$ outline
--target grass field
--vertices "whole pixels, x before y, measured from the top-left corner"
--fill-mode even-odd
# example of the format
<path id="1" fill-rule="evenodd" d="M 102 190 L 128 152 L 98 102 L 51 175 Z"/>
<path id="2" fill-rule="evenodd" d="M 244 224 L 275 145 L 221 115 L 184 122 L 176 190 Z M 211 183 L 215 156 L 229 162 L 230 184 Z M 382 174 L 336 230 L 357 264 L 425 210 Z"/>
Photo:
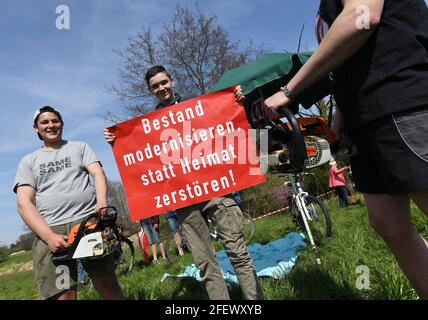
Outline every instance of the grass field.
<path id="1" fill-rule="evenodd" d="M 368 224 L 365 206 L 342 210 L 338 208 L 336 198 L 327 201 L 333 224 L 333 236 L 322 243 L 320 249 L 322 264 L 318 267 L 314 262 L 313 253 L 309 250 L 302 251 L 296 264 L 289 276 L 278 280 L 267 278 L 261 280 L 265 298 L 274 300 L 297 299 L 417 299 L 416 295 L 383 242 L 372 230 Z M 119 279 L 127 299 L 208 299 L 203 287 L 195 280 L 184 280 L 169 279 L 160 283 L 163 273 L 177 274 L 183 272 L 185 267 L 192 263 L 190 255 L 157 265 L 142 265 L 139 253 L 137 253 L 137 265 L 130 274 Z M 37 294 L 31 271 L 22 271 L 3 274 L 8 266 L 23 264 L 31 259 L 31 254 L 28 253 L 8 259 L 0 264 L 0 299 L 34 299 Z M 256 221 L 256 232 L 252 241 L 265 244 L 296 230 L 288 213 L 282 213 Z M 413 220 L 418 231 L 428 238 L 428 229 L 426 217 L 412 206 Z M 82 287 L 78 299 L 100 299 L 99 295 L 86 287 Z M 363 283 L 366 289 L 358 289 L 357 285 L 361 279 L 361 266 L 365 266 L 369 272 Z M 243 299 L 239 288 L 231 288 L 231 299 Z"/>

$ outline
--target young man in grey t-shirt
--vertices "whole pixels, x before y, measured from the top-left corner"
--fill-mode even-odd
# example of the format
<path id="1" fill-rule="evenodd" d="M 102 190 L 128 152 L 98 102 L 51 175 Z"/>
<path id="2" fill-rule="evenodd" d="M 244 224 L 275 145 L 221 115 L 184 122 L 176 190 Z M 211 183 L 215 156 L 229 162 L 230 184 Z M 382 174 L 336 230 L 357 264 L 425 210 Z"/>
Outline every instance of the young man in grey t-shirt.
<path id="1" fill-rule="evenodd" d="M 69 246 L 66 239 L 71 227 L 83 218 L 98 209 L 106 206 L 107 192 L 107 180 L 99 162 L 89 145 L 83 142 L 66 141 L 62 139 L 63 121 L 60 113 L 51 107 L 46 106 L 36 111 L 34 115 L 34 128 L 43 144 L 41 148 L 23 158 L 20 162 L 14 184 L 14 191 L 17 195 L 17 209 L 26 224 L 37 236 L 33 245 L 33 268 L 40 296 L 45 299 L 67 300 L 76 298 L 77 265 L 75 260 L 62 262 L 60 266 L 52 261 L 52 254 L 64 250 Z M 106 299 L 123 299 L 122 293 L 114 273 L 112 262 L 110 257 L 103 258 L 84 262 L 85 268 L 91 278 L 95 288 Z M 67 277 L 62 281 L 58 281 L 58 276 Z M 94 187 L 90 180 L 90 175 L 94 180 Z"/>

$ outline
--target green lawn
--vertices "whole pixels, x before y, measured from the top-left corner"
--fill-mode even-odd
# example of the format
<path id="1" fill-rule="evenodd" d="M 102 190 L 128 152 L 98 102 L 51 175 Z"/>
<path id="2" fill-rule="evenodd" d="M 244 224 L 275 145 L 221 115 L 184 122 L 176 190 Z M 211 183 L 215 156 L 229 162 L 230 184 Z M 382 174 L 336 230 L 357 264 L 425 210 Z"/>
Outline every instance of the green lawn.
<path id="1" fill-rule="evenodd" d="M 0 300 L 20 300 L 37 299 L 37 292 L 35 283 L 32 271 L 21 271 L 21 272 L 2 275 L 0 277 Z"/>
<path id="2" fill-rule="evenodd" d="M 316 266 L 313 254 L 309 249 L 302 252 L 292 272 L 285 278 L 278 280 L 268 278 L 261 281 L 266 299 L 416 299 L 417 297 L 383 242 L 372 230 L 368 224 L 365 206 L 344 210 L 338 208 L 337 198 L 327 201 L 333 224 L 333 236 L 320 245 L 322 265 Z M 161 283 L 160 280 L 164 273 L 177 274 L 182 272 L 192 261 L 189 255 L 171 262 L 145 266 L 140 263 L 141 258 L 138 254 L 136 267 L 130 274 L 119 279 L 127 299 L 207 299 L 204 289 L 197 281 L 169 279 Z M 21 272 L 11 275 L 0 275 L 0 299 L 33 299 L 36 293 L 34 281 L 30 272 Z M 264 244 L 296 230 L 288 213 L 282 213 L 256 221 L 256 232 L 252 241 Z M 419 232 L 428 238 L 427 218 L 413 206 L 413 220 Z M 367 266 L 369 271 L 369 289 L 358 289 L 356 284 L 361 274 L 357 269 L 360 266 Z M 100 299 L 99 295 L 83 286 L 79 299 Z M 239 288 L 231 288 L 232 299 L 242 299 Z"/>

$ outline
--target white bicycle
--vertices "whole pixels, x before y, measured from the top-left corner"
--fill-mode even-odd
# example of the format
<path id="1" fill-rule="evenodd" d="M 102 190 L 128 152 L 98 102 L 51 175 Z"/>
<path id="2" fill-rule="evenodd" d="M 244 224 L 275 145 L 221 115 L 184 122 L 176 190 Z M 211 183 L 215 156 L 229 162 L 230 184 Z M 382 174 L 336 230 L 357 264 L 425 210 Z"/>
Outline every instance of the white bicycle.
<path id="1" fill-rule="evenodd" d="M 321 261 L 317 247 L 326 238 L 331 237 L 332 233 L 330 216 L 323 202 L 319 199 L 306 193 L 303 189 L 300 182 L 300 178 L 305 175 L 310 175 L 307 173 L 287 174 L 289 181 L 284 184 L 287 185 L 291 188 L 292 194 L 289 198 L 289 208 L 297 227 L 305 232 L 315 256 L 317 264 L 321 264 Z"/>

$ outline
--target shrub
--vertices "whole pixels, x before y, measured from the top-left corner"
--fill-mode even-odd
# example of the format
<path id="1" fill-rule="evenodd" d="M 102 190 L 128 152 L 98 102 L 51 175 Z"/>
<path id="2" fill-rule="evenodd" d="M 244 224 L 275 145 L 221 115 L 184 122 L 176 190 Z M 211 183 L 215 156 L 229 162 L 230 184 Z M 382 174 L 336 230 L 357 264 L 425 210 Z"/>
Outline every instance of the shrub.
<path id="1" fill-rule="evenodd" d="M 3 246 L 0 246 L 0 262 L 5 260 L 9 255 L 9 251 L 7 247 Z"/>

